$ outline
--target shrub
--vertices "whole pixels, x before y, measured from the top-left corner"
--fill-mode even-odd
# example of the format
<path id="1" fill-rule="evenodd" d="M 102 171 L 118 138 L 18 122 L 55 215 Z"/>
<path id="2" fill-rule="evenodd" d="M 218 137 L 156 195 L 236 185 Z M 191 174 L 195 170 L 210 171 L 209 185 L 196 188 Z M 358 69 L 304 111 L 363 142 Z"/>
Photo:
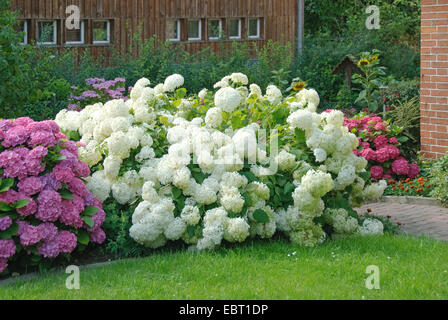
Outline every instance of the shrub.
<path id="1" fill-rule="evenodd" d="M 223 240 L 230 242 L 242 242 L 249 237 L 271 238 L 276 232 L 285 233 L 295 243 L 312 246 L 321 242 L 328 236 L 359 233 L 364 234 L 382 233 L 383 225 L 375 219 L 359 225 L 357 213 L 351 207 L 361 205 L 364 198 L 378 199 L 386 187 L 385 181 L 371 185 L 365 167 L 367 163 L 364 158 L 355 156 L 352 151 L 358 144 L 358 139 L 343 126 L 344 115 L 339 111 L 321 114 L 315 113 L 320 99 L 315 89 L 303 89 L 284 97 L 275 85 L 268 86 L 264 95 L 259 85 L 249 83 L 248 77 L 241 73 L 233 73 L 214 85 L 216 92 L 203 90 L 197 95 L 187 97 L 183 77 L 176 73 L 151 89 L 149 79 L 140 79 L 133 88 L 128 101 L 116 100 L 87 107 L 79 112 L 62 110 L 56 118 L 57 123 L 69 134 L 79 135 L 85 147 L 80 149 L 80 158 L 92 167 L 93 175 L 87 179 L 87 186 L 100 200 L 110 204 L 114 216 L 105 224 L 124 227 L 131 221 L 129 236 L 138 243 L 153 248 L 165 245 L 168 241 L 180 240 L 199 249 L 211 249 L 220 245 Z M 121 230 L 114 234 L 122 239 L 112 239 L 108 246 L 117 249 L 117 243 L 127 243 Z M 269 133 L 264 139 L 259 128 L 265 128 Z M 275 145 L 267 142 L 278 138 L 278 154 Z M 121 210 L 127 206 L 132 212 Z"/>
<path id="2" fill-rule="evenodd" d="M 420 105 L 419 96 L 416 96 L 408 100 L 401 102 L 398 101 L 392 105 L 387 113 L 387 116 L 393 125 L 403 128 L 402 133 L 408 140 L 403 142 L 400 147 L 405 158 L 414 160 L 415 161 L 420 150 Z"/>
<path id="3" fill-rule="evenodd" d="M 419 174 L 420 170 L 416 163 L 410 163 L 404 158 L 400 149 L 402 143 L 406 142 L 408 138 L 402 134 L 403 128 L 396 126 L 374 114 L 368 115 L 365 113 L 361 113 L 353 118 L 346 118 L 344 122 L 352 133 L 356 134 L 359 140 L 360 144 L 354 151 L 355 154 L 363 157 L 369 162 L 368 167 L 372 178 L 377 180 L 382 179 L 390 179 L 396 176 L 402 176 L 414 178 Z"/>
<path id="4" fill-rule="evenodd" d="M 66 258 L 77 248 L 83 250 L 89 242 L 102 243 L 105 239 L 105 235 L 101 228 L 105 215 L 101 204 L 86 187 L 82 179 L 91 173 L 86 164 L 78 160 L 78 146 L 61 133 L 57 124 L 52 121 L 35 122 L 29 118 L 19 118 L 13 121 L 7 120 L 0 120 L 0 275 L 10 263 L 18 268 L 49 265 L 55 258 Z"/>
<path id="5" fill-rule="evenodd" d="M 126 79 L 122 78 L 116 78 L 113 80 L 106 80 L 103 78 L 88 78 L 86 81 L 87 87 L 81 88 L 74 86 L 72 88 L 74 92 L 71 93 L 69 101 L 71 102 L 67 108 L 71 110 L 80 110 L 86 106 L 100 102 L 106 102 L 113 99 L 122 99 L 127 100 L 127 97 L 123 94 L 127 91 L 125 88 Z"/>
<path id="6" fill-rule="evenodd" d="M 448 204 L 448 152 L 444 156 L 433 162 L 429 170 L 429 176 L 432 186 L 433 184 L 434 189 L 431 194 L 432 196 L 436 198 L 445 206 Z"/>

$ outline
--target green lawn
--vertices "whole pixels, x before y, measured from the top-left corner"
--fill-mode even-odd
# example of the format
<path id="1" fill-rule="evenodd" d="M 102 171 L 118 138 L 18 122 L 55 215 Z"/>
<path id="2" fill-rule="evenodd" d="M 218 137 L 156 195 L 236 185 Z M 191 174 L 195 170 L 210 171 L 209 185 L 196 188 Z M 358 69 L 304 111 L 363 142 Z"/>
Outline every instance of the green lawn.
<path id="1" fill-rule="evenodd" d="M 332 241 L 315 248 L 299 247 L 280 240 L 265 242 L 258 241 L 212 252 L 177 252 L 159 251 L 146 258 L 120 261 L 108 266 L 89 269 L 81 269 L 80 290 L 65 289 L 66 273 L 60 273 L 43 275 L 33 280 L 19 280 L 14 283 L 0 286 L 0 299 L 448 299 L 448 243 L 425 238 L 401 236 L 385 236 L 344 239 Z M 380 273 L 380 289 L 369 290 L 365 287 L 366 269 L 370 265 L 378 265 Z"/>

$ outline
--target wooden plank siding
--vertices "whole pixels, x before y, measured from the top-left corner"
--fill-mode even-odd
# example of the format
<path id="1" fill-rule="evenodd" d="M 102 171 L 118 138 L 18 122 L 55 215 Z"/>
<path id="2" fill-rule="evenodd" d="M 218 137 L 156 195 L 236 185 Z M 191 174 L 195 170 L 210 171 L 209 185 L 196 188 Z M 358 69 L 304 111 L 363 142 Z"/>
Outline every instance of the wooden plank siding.
<path id="1" fill-rule="evenodd" d="M 215 51 L 221 47 L 218 41 L 212 41 L 208 39 L 208 19 L 221 19 L 224 33 L 228 35 L 230 18 L 240 18 L 242 22 L 242 39 L 235 41 L 249 42 L 254 43 L 260 48 L 269 40 L 284 42 L 295 42 L 297 35 L 297 0 L 11 0 L 12 10 L 19 11 L 19 20 L 26 20 L 28 24 L 28 42 L 35 41 L 37 34 L 37 21 L 45 19 L 57 20 L 57 48 L 66 47 L 65 19 L 69 16 L 64 12 L 68 5 L 78 5 L 81 12 L 81 19 L 85 24 L 84 44 L 71 46 L 80 53 L 86 49 L 91 50 L 92 55 L 98 57 L 106 57 L 110 55 L 111 48 L 115 47 L 123 53 L 127 51 L 135 33 L 140 30 L 142 40 L 147 39 L 155 35 L 162 41 L 166 41 L 166 28 L 167 22 L 178 18 L 181 22 L 181 42 L 173 42 L 190 53 L 194 53 L 207 47 L 211 47 Z M 111 25 L 111 44 L 93 44 L 92 38 L 92 26 L 94 20 L 109 20 Z M 188 19 L 200 19 L 202 24 L 202 40 L 188 41 Z M 260 39 L 247 39 L 248 18 L 260 18 L 261 24 L 261 32 Z M 230 47 L 232 42 L 229 38 L 223 40 L 226 47 Z"/>

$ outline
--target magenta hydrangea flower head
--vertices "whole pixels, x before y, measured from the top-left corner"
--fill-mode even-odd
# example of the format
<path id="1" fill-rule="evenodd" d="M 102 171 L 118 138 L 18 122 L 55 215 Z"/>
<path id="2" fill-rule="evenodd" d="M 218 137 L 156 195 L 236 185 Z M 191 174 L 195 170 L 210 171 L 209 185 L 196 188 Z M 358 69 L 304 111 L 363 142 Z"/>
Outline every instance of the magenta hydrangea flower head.
<path id="1" fill-rule="evenodd" d="M 399 158 L 393 162 L 391 167 L 393 172 L 396 174 L 401 175 L 408 175 L 409 169 L 409 163 L 406 159 L 402 158 Z"/>
<path id="2" fill-rule="evenodd" d="M 6 269 L 8 265 L 7 261 L 9 260 L 1 258 L 0 259 L 0 274 Z"/>
<path id="3" fill-rule="evenodd" d="M 382 179 L 384 175 L 383 168 L 381 166 L 375 165 L 376 166 L 372 166 L 370 170 L 371 176 L 373 179 L 378 180 Z"/>
<path id="4" fill-rule="evenodd" d="M 416 163 L 412 163 L 410 164 L 409 165 L 408 177 L 410 178 L 415 178 L 419 175 L 420 171 L 420 169 Z"/>
<path id="5" fill-rule="evenodd" d="M 52 172 L 54 176 L 59 182 L 63 182 L 68 183 L 73 179 L 75 175 L 73 171 L 68 167 L 60 163 L 54 167 Z"/>
<path id="6" fill-rule="evenodd" d="M 62 253 L 70 253 L 76 248 L 77 244 L 77 238 L 75 234 L 71 232 L 67 231 L 60 231 L 56 237 L 56 241 L 58 242 L 59 250 Z"/>
<path id="7" fill-rule="evenodd" d="M 381 135 L 377 137 L 373 140 L 375 147 L 376 148 L 378 149 L 384 146 L 388 143 L 388 139 L 385 136 Z"/>
<path id="8" fill-rule="evenodd" d="M 9 216 L 5 216 L 5 217 L 0 218 L 0 231 L 4 231 L 9 228 L 12 224 L 12 221 L 10 217 Z"/>
<path id="9" fill-rule="evenodd" d="M 9 239 L 0 239 L 0 258 L 7 259 L 13 256 L 16 252 L 16 246 L 13 240 Z"/>
<path id="10" fill-rule="evenodd" d="M 51 189 L 47 189 L 42 191 L 39 195 L 37 199 L 39 205 L 38 210 L 35 216 L 42 221 L 47 222 L 53 222 L 57 221 L 62 211 L 62 199 L 59 193 Z"/>
<path id="11" fill-rule="evenodd" d="M 28 200 L 28 203 L 23 207 L 19 209 L 17 209 L 17 211 L 20 215 L 24 217 L 29 216 L 37 212 L 37 204 L 31 197 L 24 195 L 20 195 L 20 199 Z"/>
<path id="12" fill-rule="evenodd" d="M 42 240 L 42 230 L 37 226 L 30 225 L 26 225 L 24 228 L 23 232 L 20 236 L 20 243 L 24 246 L 28 246 L 36 244 L 40 241 Z"/>
<path id="13" fill-rule="evenodd" d="M 56 257 L 60 254 L 59 243 L 56 239 L 53 239 L 48 241 L 44 241 L 38 248 L 38 254 L 44 257 L 45 258 L 54 258 Z"/>
<path id="14" fill-rule="evenodd" d="M 106 235 L 102 229 L 100 228 L 96 228 L 90 235 L 90 240 L 94 243 L 101 244 L 105 241 L 106 237 Z"/>
<path id="15" fill-rule="evenodd" d="M 3 139 L 2 146 L 6 148 L 13 147 L 24 144 L 27 140 L 29 136 L 28 132 L 24 126 L 18 125 L 19 126 L 14 126 L 9 129 L 6 132 Z"/>
<path id="16" fill-rule="evenodd" d="M 43 223 L 38 226 L 39 230 L 40 229 L 42 237 L 42 240 L 47 241 L 53 240 L 56 236 L 58 233 L 58 228 L 52 223 Z"/>
<path id="17" fill-rule="evenodd" d="M 17 186 L 18 186 L 19 192 L 24 194 L 30 196 L 34 195 L 42 191 L 44 187 L 44 185 L 41 180 L 37 177 L 28 177 L 20 181 Z"/>

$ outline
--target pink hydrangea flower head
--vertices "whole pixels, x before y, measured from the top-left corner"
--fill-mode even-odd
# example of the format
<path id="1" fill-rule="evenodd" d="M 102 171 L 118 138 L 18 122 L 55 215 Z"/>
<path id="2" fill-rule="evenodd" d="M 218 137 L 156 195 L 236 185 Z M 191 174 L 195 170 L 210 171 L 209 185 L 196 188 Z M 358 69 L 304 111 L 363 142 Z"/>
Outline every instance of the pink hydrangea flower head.
<path id="1" fill-rule="evenodd" d="M 360 152 L 361 156 L 365 158 L 367 161 L 376 160 L 376 153 L 373 149 L 369 148 L 365 148 Z"/>
<path id="2" fill-rule="evenodd" d="M 0 239 L 0 258 L 7 259 L 13 256 L 16 252 L 16 246 L 13 240 L 9 239 Z"/>
<path id="3" fill-rule="evenodd" d="M 20 236 L 20 243 L 24 246 L 30 246 L 36 244 L 40 241 L 42 240 L 42 233 L 41 229 L 37 226 L 30 225 L 26 225 L 24 228 L 23 232 Z"/>
<path id="4" fill-rule="evenodd" d="M 84 222 L 80 215 L 83 211 L 85 207 L 83 198 L 75 194 L 73 200 L 62 200 L 62 212 L 59 218 L 60 222 L 68 226 L 72 226 L 77 229 L 83 226 Z"/>
<path id="5" fill-rule="evenodd" d="M 42 240 L 47 241 L 53 240 L 57 235 L 58 233 L 58 228 L 52 223 L 43 223 L 38 226 L 38 228 L 41 230 Z"/>
<path id="6" fill-rule="evenodd" d="M 42 191 L 44 187 L 44 185 L 38 177 L 27 177 L 19 182 L 17 186 L 18 186 L 19 192 L 24 194 L 30 196 L 34 195 Z"/>
<path id="7" fill-rule="evenodd" d="M 38 203 L 38 210 L 35 216 L 42 221 L 47 222 L 55 222 L 59 217 L 61 213 L 62 209 L 62 199 L 59 193 L 53 190 L 48 189 L 42 191 L 39 195 L 37 199 Z"/>
<path id="8" fill-rule="evenodd" d="M 37 147 L 33 149 L 29 152 L 28 157 L 30 159 L 36 159 L 41 160 L 48 154 L 48 150 L 46 147 L 42 146 L 37 146 Z"/>
<path id="9" fill-rule="evenodd" d="M 389 139 L 389 143 L 392 144 L 398 144 L 399 142 L 397 138 L 393 137 L 392 137 Z"/>
<path id="10" fill-rule="evenodd" d="M 22 126 L 26 128 L 29 124 L 34 123 L 34 120 L 28 117 L 20 117 L 22 118 L 18 118 L 13 121 L 13 126 Z"/>
<path id="11" fill-rule="evenodd" d="M 16 146 L 24 144 L 27 140 L 29 136 L 27 131 L 25 127 L 18 125 L 19 126 L 14 126 L 12 127 L 5 133 L 3 142 L 2 143 L 3 147 L 7 148 Z"/>
<path id="12" fill-rule="evenodd" d="M 375 160 L 381 163 L 383 163 L 389 160 L 390 158 L 389 152 L 388 149 L 383 147 L 383 148 L 378 149 L 375 153 Z"/>
<path id="13" fill-rule="evenodd" d="M 30 197 L 25 195 L 21 195 L 20 198 L 21 199 L 25 199 L 29 201 L 27 205 L 19 209 L 17 209 L 17 211 L 21 216 L 26 217 L 36 213 L 38 207 L 36 202 Z"/>
<path id="14" fill-rule="evenodd" d="M 75 169 L 75 174 L 79 177 L 84 177 L 84 178 L 89 176 L 90 174 L 90 169 L 87 164 L 81 161 L 78 161 L 77 165 Z"/>
<path id="15" fill-rule="evenodd" d="M 393 172 L 398 175 L 408 175 L 409 169 L 409 163 L 406 159 L 402 158 L 399 158 L 393 162 L 391 167 Z"/>
<path id="16" fill-rule="evenodd" d="M 76 235 L 71 232 L 67 231 L 63 230 L 65 231 L 60 231 L 56 237 L 56 239 L 58 243 L 59 251 L 62 253 L 70 253 L 76 248 L 77 244 L 77 239 Z"/>
<path id="17" fill-rule="evenodd" d="M 0 258 L 0 274 L 6 269 L 8 265 L 7 260 L 7 259 Z"/>
<path id="18" fill-rule="evenodd" d="M 96 229 L 90 234 L 90 239 L 93 243 L 102 244 L 106 239 L 106 235 L 102 229 L 100 228 Z"/>
<path id="19" fill-rule="evenodd" d="M 384 146 L 388 143 L 388 139 L 385 136 L 381 135 L 377 137 L 373 140 L 374 146 L 378 149 Z"/>
<path id="20" fill-rule="evenodd" d="M 84 197 L 88 191 L 85 184 L 81 179 L 77 178 L 73 178 L 69 183 L 68 181 L 68 187 L 69 191 L 82 197 Z"/>
<path id="21" fill-rule="evenodd" d="M 54 147 L 56 144 L 56 139 L 53 133 L 49 131 L 46 131 L 43 130 L 39 131 L 34 131 L 30 134 L 30 138 L 28 144 L 31 147 L 40 145 L 46 147 Z"/>
<path id="22" fill-rule="evenodd" d="M 376 166 L 372 166 L 370 170 L 371 176 L 373 179 L 378 180 L 382 179 L 384 175 L 383 168 L 381 166 L 375 165 Z"/>
<path id="23" fill-rule="evenodd" d="M 39 177 L 44 185 L 44 189 L 49 190 L 57 190 L 61 189 L 62 185 L 61 184 L 52 173 L 50 173 Z"/>
<path id="24" fill-rule="evenodd" d="M 415 178 L 419 175 L 420 171 L 420 169 L 416 163 L 411 163 L 409 166 L 408 177 L 411 178 Z"/>
<path id="25" fill-rule="evenodd" d="M 38 254 L 44 257 L 45 258 L 54 258 L 58 256 L 60 252 L 59 246 L 59 242 L 55 239 L 53 239 L 48 241 L 44 241 L 38 248 Z"/>
<path id="26" fill-rule="evenodd" d="M 20 196 L 18 192 L 14 191 L 13 189 L 9 189 L 8 191 L 0 193 L 0 202 L 5 202 L 11 204 L 19 200 Z"/>
<path id="27" fill-rule="evenodd" d="M 74 177 L 75 176 L 72 170 L 68 167 L 61 164 L 59 164 L 54 167 L 52 172 L 56 179 L 61 182 L 65 182 L 67 183 L 71 181 Z"/>
<path id="28" fill-rule="evenodd" d="M 386 124 L 382 122 L 379 122 L 375 124 L 374 129 L 376 131 L 385 131 L 387 128 Z"/>
<path id="29" fill-rule="evenodd" d="M 5 216 L 5 217 L 0 218 L 0 231 L 3 231 L 7 229 L 12 225 L 12 221 L 10 217 L 9 216 Z"/>
<path id="30" fill-rule="evenodd" d="M 397 159 L 401 154 L 400 150 L 394 145 L 388 145 L 384 147 L 384 148 L 388 151 L 390 159 Z"/>

